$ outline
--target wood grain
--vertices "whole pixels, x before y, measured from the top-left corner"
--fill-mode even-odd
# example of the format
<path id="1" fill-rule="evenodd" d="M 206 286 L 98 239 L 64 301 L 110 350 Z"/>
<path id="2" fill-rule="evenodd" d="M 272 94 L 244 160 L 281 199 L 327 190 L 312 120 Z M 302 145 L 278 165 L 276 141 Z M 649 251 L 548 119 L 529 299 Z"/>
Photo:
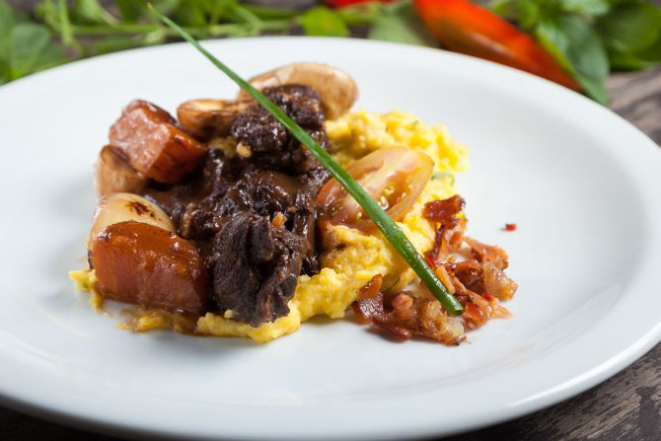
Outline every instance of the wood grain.
<path id="1" fill-rule="evenodd" d="M 449 438 L 448 441 L 480 441 L 501 440 L 544 441 L 661 441 L 661 343 L 631 366 L 607 381 L 572 399 L 536 413 L 504 424 Z M 615 75 L 609 79 L 607 85 L 612 97 L 611 108 L 651 137 L 657 144 L 661 144 L 661 67 L 641 72 Z M 0 437 L 6 441 L 38 439 L 77 441 L 90 438 L 90 433 L 29 417 L 11 410 L 0 408 Z M 117 440 L 117 438 L 95 436 L 97 440 L 106 441 Z M 29 1 L 11 0 L 12 3 L 26 5 Z"/>

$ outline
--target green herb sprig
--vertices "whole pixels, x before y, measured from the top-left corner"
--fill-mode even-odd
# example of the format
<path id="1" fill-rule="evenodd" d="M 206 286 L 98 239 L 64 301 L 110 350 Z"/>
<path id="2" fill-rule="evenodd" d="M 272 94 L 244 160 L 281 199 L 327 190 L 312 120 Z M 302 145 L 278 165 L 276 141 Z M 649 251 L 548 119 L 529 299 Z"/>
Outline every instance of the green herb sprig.
<path id="1" fill-rule="evenodd" d="M 0 84 L 10 81 L 40 70 L 73 60 L 122 50 L 160 44 L 179 37 L 178 33 L 165 25 L 148 12 L 145 0 L 117 0 L 105 2 L 98 0 L 42 0 L 28 13 L 23 13 L 11 7 L 6 0 L 0 0 Z M 151 0 L 157 9 L 180 24 L 189 34 L 198 39 L 298 33 L 314 36 L 347 37 L 352 28 L 366 28 L 366 38 L 415 44 L 432 45 L 436 44 L 426 34 L 414 12 L 410 0 L 401 0 L 392 4 L 366 3 L 340 9 L 334 9 L 320 5 L 304 11 L 260 6 L 237 0 Z"/>
<path id="2" fill-rule="evenodd" d="M 645 0 L 492 0 L 489 5 L 495 13 L 516 23 L 522 30 L 533 35 L 582 86 L 588 96 L 603 104 L 608 103 L 608 95 L 603 84 L 611 70 L 629 70 L 646 68 L 661 62 L 661 8 Z"/>
<path id="3" fill-rule="evenodd" d="M 450 314 L 459 316 L 463 311 L 463 307 L 448 291 L 413 245 L 387 214 L 349 174 L 294 121 L 276 105 L 263 94 L 210 53 L 182 28 L 150 5 L 150 8 L 156 16 L 190 43 L 218 68 L 236 83 L 287 128 L 331 174 L 359 204 L 397 251 L 418 275 L 422 281 Z"/>

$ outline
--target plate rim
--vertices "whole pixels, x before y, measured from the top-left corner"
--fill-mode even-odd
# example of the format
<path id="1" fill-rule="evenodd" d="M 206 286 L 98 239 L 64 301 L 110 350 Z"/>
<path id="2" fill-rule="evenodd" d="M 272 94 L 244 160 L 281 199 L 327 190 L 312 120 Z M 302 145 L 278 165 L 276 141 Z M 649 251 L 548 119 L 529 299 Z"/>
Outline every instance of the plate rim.
<path id="1" fill-rule="evenodd" d="M 396 433 L 362 432 L 356 435 L 362 438 L 380 437 L 395 438 L 403 436 L 430 436 L 439 434 L 448 435 L 459 433 L 514 419 L 526 414 L 545 408 L 576 395 L 615 375 L 642 356 L 661 340 L 661 321 L 637 339 L 635 346 L 595 365 L 589 375 L 576 384 L 540 397 L 524 405 L 512 406 L 500 412 L 483 418 L 481 422 L 468 426 L 449 428 L 441 426 L 434 429 L 434 424 L 413 432 L 408 428 Z M 276 36 L 272 37 L 254 37 L 225 40 L 208 40 L 203 43 L 215 49 L 223 45 L 236 45 L 259 42 L 265 44 L 270 41 L 293 41 L 318 44 L 392 47 L 406 51 L 425 51 L 429 56 L 454 58 L 477 67 L 484 66 L 488 70 L 507 76 L 515 75 L 542 88 L 577 101 L 606 113 L 618 120 L 620 125 L 658 149 L 658 145 L 639 129 L 612 111 L 593 102 L 583 96 L 565 89 L 561 86 L 505 66 L 463 55 L 430 48 L 409 46 L 402 44 L 338 38 L 317 38 L 294 36 Z M 67 424 L 94 431 L 121 435 L 136 434 L 171 437 L 185 436 L 190 437 L 191 433 L 187 432 L 174 433 L 121 424 L 109 420 L 88 415 L 81 415 L 80 410 L 76 411 L 50 408 L 38 403 L 22 400 L 20 396 L 7 394 L 0 377 L 0 403 L 16 410 L 61 424 L 63 418 Z M 55 72 L 74 70 L 82 64 L 93 63 L 114 58 L 120 58 L 128 53 L 152 51 L 165 51 L 169 48 L 187 46 L 184 42 L 145 48 L 138 48 L 81 60 L 31 75 L 0 87 L 0 97 L 6 90 L 13 90 L 37 79 L 50 76 Z M 292 439 L 307 438 L 310 434 L 303 434 L 270 437 L 270 439 Z M 191 435 L 198 438 L 209 438 L 223 433 L 203 434 Z M 246 433 L 243 438 L 254 438 L 256 434 Z M 341 438 L 347 435 L 340 434 L 332 437 Z M 0 352 L 0 360 L 5 357 Z M 227 436 L 237 437 L 236 433 Z"/>

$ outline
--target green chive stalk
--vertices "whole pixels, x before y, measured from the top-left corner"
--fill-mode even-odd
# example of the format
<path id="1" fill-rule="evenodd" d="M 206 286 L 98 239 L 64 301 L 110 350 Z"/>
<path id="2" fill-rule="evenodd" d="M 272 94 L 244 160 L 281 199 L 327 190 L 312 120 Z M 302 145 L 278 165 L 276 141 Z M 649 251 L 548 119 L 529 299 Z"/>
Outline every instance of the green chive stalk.
<path id="1" fill-rule="evenodd" d="M 308 150 L 330 173 L 360 205 L 386 238 L 416 273 L 422 281 L 450 314 L 459 316 L 463 311 L 463 307 L 448 291 L 422 256 L 389 216 L 349 174 L 294 121 L 264 95 L 205 49 L 189 33 L 149 4 L 149 7 L 160 20 L 181 35 L 184 39 L 190 43 L 218 68 L 228 76 L 287 128 L 292 135 L 305 146 Z"/>

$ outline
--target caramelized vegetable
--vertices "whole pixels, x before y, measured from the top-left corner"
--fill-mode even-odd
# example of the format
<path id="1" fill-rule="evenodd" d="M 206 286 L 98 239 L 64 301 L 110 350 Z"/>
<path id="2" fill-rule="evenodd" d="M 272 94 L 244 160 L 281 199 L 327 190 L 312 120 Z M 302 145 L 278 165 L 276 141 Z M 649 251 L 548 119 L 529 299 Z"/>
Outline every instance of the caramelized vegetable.
<path id="1" fill-rule="evenodd" d="M 99 196 L 102 196 L 117 192 L 124 192 L 133 193 L 138 192 L 147 184 L 147 179 L 133 168 L 129 163 L 127 158 L 117 149 L 107 144 L 100 152 L 95 167 L 95 175 L 94 184 L 96 192 Z"/>
<path id="2" fill-rule="evenodd" d="M 176 121 L 164 110 L 152 104 L 142 100 L 134 100 L 124 110 L 122 115 L 111 128 L 109 137 L 111 145 L 120 148 L 129 159 L 130 164 L 138 171 L 144 175 L 159 182 L 172 183 L 179 181 L 188 173 L 197 167 L 204 157 L 207 151 L 206 147 L 176 125 Z"/>
<path id="3" fill-rule="evenodd" d="M 433 161 L 423 153 L 402 147 L 379 149 L 345 167 L 347 172 L 386 212 L 395 221 L 401 220 L 413 205 L 432 175 Z M 324 219 L 335 225 L 345 225 L 365 231 L 373 230 L 375 226 L 359 205 L 336 180 L 332 179 L 323 186 L 317 197 L 317 203 L 323 207 Z"/>
<path id="4" fill-rule="evenodd" d="M 88 250 L 90 249 L 93 241 L 99 233 L 103 231 L 107 226 L 117 223 L 131 220 L 150 224 L 161 228 L 169 232 L 174 231 L 174 227 L 168 216 L 161 208 L 139 195 L 127 193 L 114 193 L 101 198 L 97 204 L 91 229 L 88 238 Z"/>
<path id="5" fill-rule="evenodd" d="M 224 137 L 229 135 L 230 129 L 235 120 L 243 110 L 254 103 L 249 100 L 229 101 L 225 100 L 203 99 L 197 99 L 184 102 L 177 109 L 177 117 L 180 123 L 188 132 L 201 139 L 210 139 L 216 137 Z"/>
<path id="6" fill-rule="evenodd" d="M 172 312 L 180 312 L 201 315 L 205 310 L 205 296 L 207 284 L 207 271 L 200 256 L 191 243 L 164 229 L 142 222 L 128 221 L 111 225 L 104 229 L 92 242 L 91 262 L 98 280 L 94 288 L 105 298 L 139 305 L 150 308 L 159 308 Z"/>
<path id="7" fill-rule="evenodd" d="M 341 116 L 349 110 L 358 97 L 358 87 L 352 77 L 342 70 L 320 63 L 292 63 L 269 71 L 256 76 L 248 80 L 251 85 L 260 90 L 286 84 L 299 84 L 312 87 L 320 96 L 326 118 L 332 120 Z M 239 100 L 250 97 L 245 91 L 241 91 L 238 96 Z"/>

